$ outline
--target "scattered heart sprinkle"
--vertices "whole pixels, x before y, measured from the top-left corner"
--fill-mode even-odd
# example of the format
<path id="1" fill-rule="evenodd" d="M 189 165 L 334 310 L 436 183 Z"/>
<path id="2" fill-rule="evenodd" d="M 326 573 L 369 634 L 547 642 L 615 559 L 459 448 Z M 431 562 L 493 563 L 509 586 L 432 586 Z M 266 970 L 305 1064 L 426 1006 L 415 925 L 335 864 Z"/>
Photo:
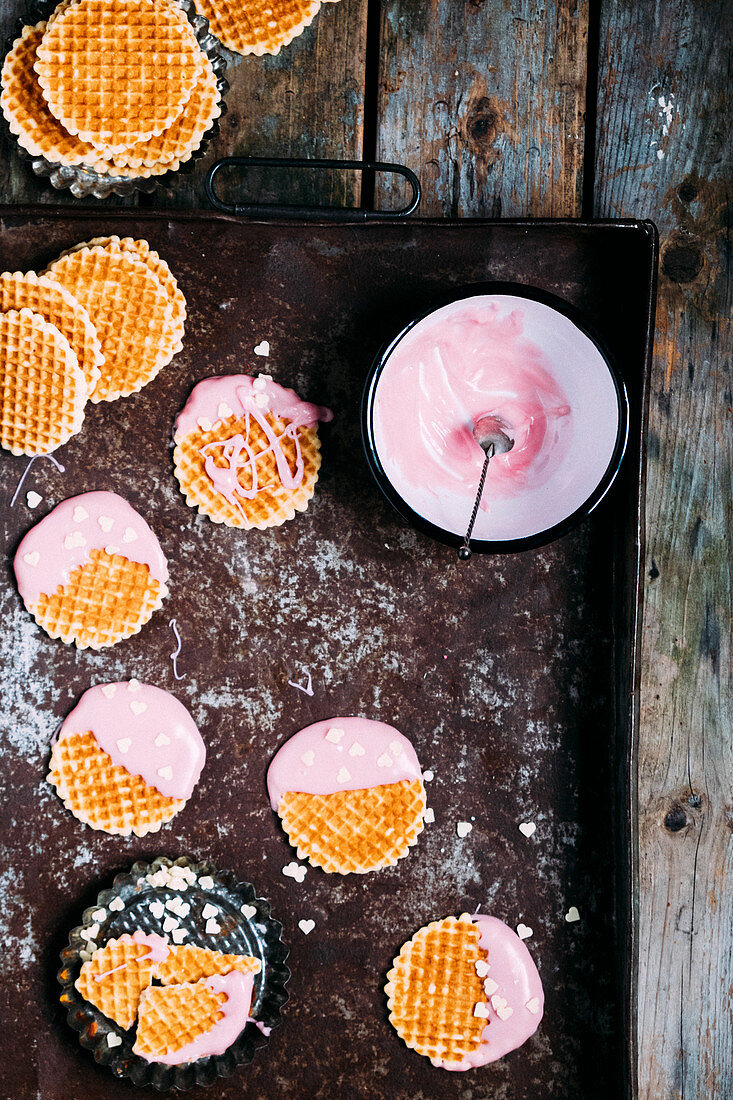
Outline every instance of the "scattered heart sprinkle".
<path id="1" fill-rule="evenodd" d="M 432 807 L 428 807 L 425 811 L 424 816 L 424 822 L 430 824 L 434 823 L 435 819 L 434 811 Z"/>
<path id="2" fill-rule="evenodd" d="M 530 927 L 522 923 L 519 923 L 516 930 L 520 939 L 524 940 L 530 938 L 533 934 L 533 929 Z"/>
<path id="3" fill-rule="evenodd" d="M 529 1000 L 526 1004 L 526 1008 L 530 1013 L 535 1014 L 539 1014 L 539 999 L 535 997 Z"/>
<path id="4" fill-rule="evenodd" d="M 208 903 L 204 907 L 202 911 L 202 916 L 204 920 L 214 917 L 218 916 L 218 909 L 214 906 Z"/>
<path id="5" fill-rule="evenodd" d="M 565 921 L 569 923 L 576 922 L 580 920 L 580 915 L 578 910 L 575 906 L 571 906 L 568 911 L 565 915 Z"/>
<path id="6" fill-rule="evenodd" d="M 214 888 L 214 879 L 210 876 L 201 876 L 198 881 L 202 889 L 207 890 Z"/>
<path id="7" fill-rule="evenodd" d="M 299 927 L 303 934 L 308 936 L 315 926 L 315 920 L 299 920 Z"/>
<path id="8" fill-rule="evenodd" d="M 482 959 L 480 959 L 475 962 L 475 969 L 477 974 L 480 978 L 484 978 L 487 976 L 489 969 L 489 963 Z"/>
<path id="9" fill-rule="evenodd" d="M 268 357 L 270 353 L 270 345 L 267 340 L 263 340 L 258 344 L 254 347 L 254 354 L 263 357 Z"/>
<path id="10" fill-rule="evenodd" d="M 489 1017 L 489 1009 L 487 1005 L 483 1002 L 478 1002 L 474 1007 L 473 1013 L 474 1017 L 486 1019 Z"/>
<path id="11" fill-rule="evenodd" d="M 283 867 L 282 872 L 284 876 L 293 878 L 297 882 L 302 883 L 305 877 L 307 870 L 307 866 L 301 865 L 294 861 Z"/>
<path id="12" fill-rule="evenodd" d="M 472 830 L 473 826 L 470 822 L 461 821 L 456 824 L 456 831 L 459 838 L 466 838 Z"/>
<path id="13" fill-rule="evenodd" d="M 424 782 L 429 782 L 433 781 L 434 777 L 434 772 L 431 770 L 425 770 L 422 777 Z"/>
<path id="14" fill-rule="evenodd" d="M 111 911 L 122 911 L 125 907 L 123 900 L 119 897 L 115 897 L 109 902 L 108 907 Z"/>
<path id="15" fill-rule="evenodd" d="M 163 918 L 165 910 L 163 902 L 158 901 L 154 901 L 149 907 L 152 916 L 159 920 Z"/>
<path id="16" fill-rule="evenodd" d="M 221 930 L 220 926 L 215 919 L 212 918 L 207 921 L 205 928 L 206 933 L 210 935 L 218 934 Z"/>
<path id="17" fill-rule="evenodd" d="M 109 1048 L 115 1048 L 121 1045 L 122 1041 L 121 1037 L 115 1033 L 109 1032 L 106 1038 L 107 1044 Z"/>
<path id="18" fill-rule="evenodd" d="M 255 906 L 247 904 L 245 904 L 241 907 L 241 911 L 245 918 L 249 920 L 253 919 L 256 916 L 257 910 Z"/>
<path id="19" fill-rule="evenodd" d="M 29 508 L 35 508 L 43 500 L 42 496 L 35 491 L 31 490 L 26 494 L 26 498 L 27 504 Z"/>
<path id="20" fill-rule="evenodd" d="M 536 824 L 533 822 L 523 822 L 518 825 L 519 830 L 524 836 L 528 838 L 532 836 L 536 829 Z"/>

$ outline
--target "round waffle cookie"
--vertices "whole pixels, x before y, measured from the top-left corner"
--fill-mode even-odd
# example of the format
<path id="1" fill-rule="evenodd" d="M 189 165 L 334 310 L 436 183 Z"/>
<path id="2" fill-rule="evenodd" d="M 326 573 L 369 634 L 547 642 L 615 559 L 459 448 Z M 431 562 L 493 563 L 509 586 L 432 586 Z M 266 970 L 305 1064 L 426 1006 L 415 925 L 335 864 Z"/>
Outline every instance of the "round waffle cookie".
<path id="1" fill-rule="evenodd" d="M 67 166 L 95 163 L 100 157 L 99 151 L 89 144 L 68 133 L 51 112 L 41 90 L 34 67 L 37 50 L 46 29 L 46 23 L 41 22 L 33 26 L 26 26 L 5 59 L 0 78 L 2 89 L 0 105 L 11 131 L 17 138 L 21 147 L 33 156 L 42 156 L 55 163 Z"/>
<path id="2" fill-rule="evenodd" d="M 58 329 L 65 336 L 76 356 L 79 368 L 84 376 L 90 393 L 101 376 L 100 366 L 104 360 L 96 331 L 85 308 L 64 288 L 52 278 L 32 272 L 2 272 L 0 276 L 0 311 L 30 309 Z"/>
<path id="3" fill-rule="evenodd" d="M 136 392 L 153 379 L 171 359 L 176 342 L 176 327 L 173 321 L 173 301 L 158 277 L 137 254 L 94 245 L 66 253 L 49 266 L 46 273 L 63 285 L 88 311 L 99 337 L 104 357 L 102 375 L 91 395 L 92 402 L 111 401 Z"/>
<path id="4" fill-rule="evenodd" d="M 65 336 L 42 316 L 27 308 L 0 312 L 0 445 L 15 455 L 48 455 L 81 429 L 88 390 L 87 384 L 74 352 Z"/>
<path id="5" fill-rule="evenodd" d="M 232 0 L 195 0 L 196 7 L 208 21 L 211 30 L 227 48 L 244 55 L 251 54 L 258 56 L 268 54 L 277 55 L 282 47 L 288 45 L 310 25 L 321 7 L 321 0 L 254 0 L 245 4 Z"/>
<path id="6" fill-rule="evenodd" d="M 52 638 L 75 643 L 79 649 L 108 647 L 140 630 L 167 595 L 168 565 L 156 537 L 142 517 L 124 499 L 110 492 L 93 492 L 65 500 L 28 532 L 15 552 L 14 567 L 18 588 L 27 609 Z"/>
<path id="7" fill-rule="evenodd" d="M 408 853 L 422 831 L 426 802 L 421 770 L 412 744 L 399 732 L 387 724 L 362 718 L 347 717 L 318 722 L 298 732 L 281 747 L 269 767 L 267 780 L 272 808 L 279 814 L 284 829 L 299 857 L 328 872 L 361 874 L 391 866 Z"/>
<path id="8" fill-rule="evenodd" d="M 234 375 L 207 379 L 196 386 L 176 423 L 174 434 L 174 457 L 175 473 L 187 503 L 216 522 L 245 529 L 277 526 L 305 510 L 314 492 L 321 461 L 317 422 L 331 420 L 331 411 L 300 400 L 293 391 L 279 386 L 268 376 Z"/>
<path id="9" fill-rule="evenodd" d="M 544 996 L 537 969 L 523 941 L 507 925 L 492 916 L 462 914 L 460 918 L 448 917 L 421 928 L 402 948 L 387 976 L 388 1018 L 408 1047 L 429 1058 L 434 1065 L 451 1070 L 466 1070 L 494 1061 L 520 1045 L 536 1031 L 542 1015 Z"/>
<path id="10" fill-rule="evenodd" d="M 214 975 L 196 982 L 149 988 L 143 992 L 139 1003 L 137 1033 L 133 1053 L 149 1061 L 170 1065 L 179 1065 L 210 1056 L 222 1054 L 246 1028 L 252 999 L 253 974 L 233 970 L 223 975 Z"/>
<path id="11" fill-rule="evenodd" d="M 145 934 L 137 930 L 133 935 L 125 934 L 118 938 L 109 940 L 104 947 L 95 951 L 90 959 L 84 962 L 74 986 L 84 999 L 100 1010 L 103 1014 L 126 1030 L 132 1026 L 136 1019 L 141 995 L 150 985 L 160 963 L 168 955 L 167 941 L 154 934 Z"/>
<path id="12" fill-rule="evenodd" d="M 65 806 L 82 822 L 111 834 L 144 836 L 159 829 L 184 807 L 199 777 L 206 757 L 204 743 L 188 711 L 175 697 L 160 689 L 134 681 L 100 685 L 88 690 L 64 722 L 52 747 L 48 782 L 55 787 Z"/>
<path id="13" fill-rule="evenodd" d="M 40 86 L 52 113 L 70 133 L 104 151 L 116 152 L 162 133 L 181 114 L 197 83 L 203 59 L 193 30 L 179 7 L 170 0 L 78 0 L 57 12 L 49 24 L 37 49 L 35 66 Z"/>

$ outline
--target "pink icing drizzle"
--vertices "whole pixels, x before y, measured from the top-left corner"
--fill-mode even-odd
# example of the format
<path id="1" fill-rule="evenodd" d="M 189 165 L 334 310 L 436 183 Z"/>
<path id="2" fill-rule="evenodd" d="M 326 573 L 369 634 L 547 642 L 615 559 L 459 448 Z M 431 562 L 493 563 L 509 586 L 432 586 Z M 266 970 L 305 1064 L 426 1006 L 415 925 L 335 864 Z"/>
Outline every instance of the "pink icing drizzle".
<path id="1" fill-rule="evenodd" d="M 616 393 L 606 364 L 594 344 L 567 318 L 544 304 L 510 296 L 478 296 L 441 308 L 418 323 L 392 350 L 377 384 L 373 420 L 376 449 L 389 480 L 415 511 L 446 529 L 464 532 L 485 456 L 471 434 L 476 421 L 485 415 L 499 419 L 515 442 L 511 451 L 491 459 L 476 530 L 476 538 L 516 538 L 542 530 L 568 516 L 587 499 L 605 472 L 616 442 L 618 415 Z"/>
<path id="2" fill-rule="evenodd" d="M 168 578 L 167 562 L 157 538 L 145 520 L 121 497 L 114 493 L 100 491 L 83 494 L 63 501 L 29 531 L 20 543 L 14 559 L 14 566 L 19 592 L 26 605 L 32 604 L 41 594 L 52 595 L 59 586 L 67 582 L 72 571 L 88 562 L 92 550 L 110 547 L 130 560 L 148 566 L 151 576 L 164 585 Z M 108 529 L 100 527 L 100 518 Z"/>
<path id="3" fill-rule="evenodd" d="M 226 992 L 227 1000 L 220 1006 L 224 1016 L 209 1030 L 174 1052 L 152 1054 L 139 1051 L 135 1045 L 132 1050 L 148 1061 L 171 1065 L 176 1065 L 223 1053 L 237 1038 L 247 1024 L 252 997 L 253 975 L 233 971 L 224 975 L 216 975 L 205 980 L 206 987 L 214 992 Z M 141 1007 L 144 1000 L 149 991 L 145 990 L 141 999 Z M 191 990 L 195 989 L 196 983 L 188 983 Z"/>
<path id="4" fill-rule="evenodd" d="M 169 946 L 167 940 L 155 934 L 146 934 L 141 931 L 137 931 L 131 935 L 125 934 L 119 938 L 118 942 L 127 943 L 133 942 L 140 945 L 146 945 L 149 949 L 148 953 L 137 957 L 136 962 L 147 960 L 158 962 L 164 961 L 169 953 Z M 110 975 L 127 967 L 130 963 L 125 963 L 93 977 L 96 982 L 100 982 Z"/>
<path id="5" fill-rule="evenodd" d="M 435 1059 L 432 1063 L 448 1070 L 461 1071 L 487 1064 L 500 1058 L 520 1046 L 537 1030 L 543 1014 L 544 996 L 541 980 L 534 962 L 525 944 L 513 930 L 503 922 L 491 916 L 481 914 L 472 916 L 472 920 L 481 930 L 479 946 L 488 953 L 489 976 L 500 987 L 486 999 L 490 1013 L 479 1048 L 459 1062 L 447 1062 Z M 501 996 L 513 1011 L 507 1019 L 501 1020 L 491 1004 L 490 996 Z M 525 1006 L 535 998 L 539 1001 L 536 1015 Z"/>
<path id="6" fill-rule="evenodd" d="M 384 723 L 360 717 L 337 717 L 312 724 L 294 735 L 278 750 L 268 769 L 267 782 L 272 808 L 277 810 L 283 795 L 290 791 L 318 794 L 327 794 L 342 790 L 354 790 L 421 778 L 421 771 L 415 751 L 409 740 L 393 727 Z M 327 739 L 326 735 L 331 729 L 344 731 L 344 735 L 336 742 Z M 363 754 L 353 755 L 350 751 L 354 745 L 363 749 Z M 342 769 L 348 771 L 349 778 L 345 779 Z"/>
<path id="7" fill-rule="evenodd" d="M 92 732 L 100 747 L 109 754 L 114 763 L 123 767 L 131 774 L 141 776 L 147 784 L 156 788 L 164 796 L 179 799 L 189 799 L 205 762 L 206 750 L 200 734 L 186 707 L 171 694 L 154 686 L 131 681 L 96 686 L 88 690 L 64 721 L 58 734 Z M 159 769 L 171 768 L 170 779 L 160 775 Z M 161 734 L 167 739 L 168 744 L 154 744 Z M 131 742 L 123 752 L 117 742 Z"/>

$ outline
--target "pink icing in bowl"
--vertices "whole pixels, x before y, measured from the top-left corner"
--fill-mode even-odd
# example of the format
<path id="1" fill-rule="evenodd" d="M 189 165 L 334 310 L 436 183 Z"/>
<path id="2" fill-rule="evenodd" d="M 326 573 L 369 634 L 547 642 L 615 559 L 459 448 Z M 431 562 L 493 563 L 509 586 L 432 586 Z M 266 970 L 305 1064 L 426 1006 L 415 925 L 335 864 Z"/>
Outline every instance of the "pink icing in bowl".
<path id="1" fill-rule="evenodd" d="M 465 533 L 481 475 L 484 453 L 472 434 L 476 423 L 487 417 L 503 425 L 514 444 L 509 452 L 492 457 L 471 543 L 472 549 L 487 552 L 520 550 L 544 544 L 566 532 L 595 508 L 615 480 L 625 447 L 628 427 L 628 403 L 624 386 L 600 342 L 577 312 L 563 300 L 535 289 L 511 284 L 480 284 L 453 294 L 445 303 L 413 319 L 378 357 L 366 383 L 362 405 L 362 433 L 368 461 L 380 488 L 398 512 L 416 528 L 449 545 L 459 546 Z"/>

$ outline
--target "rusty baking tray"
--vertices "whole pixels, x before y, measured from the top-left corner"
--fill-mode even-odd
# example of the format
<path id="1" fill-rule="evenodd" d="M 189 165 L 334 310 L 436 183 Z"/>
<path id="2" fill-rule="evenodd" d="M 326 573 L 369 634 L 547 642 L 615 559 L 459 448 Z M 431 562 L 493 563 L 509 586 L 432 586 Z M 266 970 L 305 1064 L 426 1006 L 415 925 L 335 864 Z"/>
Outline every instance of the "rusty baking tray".
<path id="1" fill-rule="evenodd" d="M 233 869 L 267 897 L 291 947 L 290 1002 L 266 1049 L 231 1079 L 190 1095 L 298 1100 L 385 1098 L 615 1100 L 633 1088 L 633 786 L 644 483 L 642 441 L 656 262 L 656 233 L 650 223 L 405 222 L 362 225 L 243 222 L 224 215 L 35 208 L 1 210 L 0 257 L 4 269 L 40 268 L 66 246 L 105 233 L 142 235 L 168 260 L 189 301 L 185 349 L 153 383 L 132 398 L 88 408 L 83 432 L 57 453 L 66 472 L 38 460 L 13 508 L 8 505 L 27 461 L 2 454 L 4 729 L 2 744 L 2 1019 L 14 1042 L 0 1061 L 0 1096 L 22 1098 L 130 1097 L 133 1090 L 95 1064 L 66 1025 L 55 985 L 58 954 L 85 906 L 134 860 L 189 853 Z M 544 549 L 459 563 L 454 552 L 408 529 L 380 494 L 362 454 L 359 426 L 360 390 L 375 352 L 416 312 L 451 287 L 486 279 L 525 282 L 560 295 L 586 313 L 623 372 L 632 408 L 630 445 L 621 478 L 592 519 Z M 267 802 L 264 772 L 284 739 L 315 719 L 359 712 L 396 724 L 412 738 L 423 766 L 436 774 L 427 791 L 436 819 L 407 859 L 388 871 L 340 880 L 312 868 L 301 886 L 280 873 L 293 854 Z M 304 516 L 270 532 L 224 530 L 188 510 L 173 479 L 169 444 L 172 422 L 195 381 L 209 374 L 264 367 L 303 396 L 334 408 L 334 423 L 322 431 L 324 462 L 315 500 Z M 523 1048 L 485 1069 L 449 1075 L 406 1049 L 387 1022 L 383 975 L 400 946 L 422 923 L 479 906 L 514 925 L 521 921 L 535 929 L 528 943 L 544 981 L 548 1005 L 540 1030 Z M 170 688 L 191 708 L 209 747 L 208 763 L 188 808 L 159 834 L 142 840 L 108 837 L 78 825 L 43 781 L 53 728 L 91 683 L 132 677 Z M 47 639 L 22 608 L 8 566 L 14 547 L 32 522 L 64 497 L 101 487 L 121 493 L 150 520 L 171 562 L 171 596 L 140 635 L 96 655 Z M 173 616 L 181 631 L 180 682 L 172 674 Z M 263 339 L 271 344 L 271 358 L 259 361 L 251 351 Z M 305 679 L 312 672 L 313 698 L 288 685 Z M 32 513 L 25 504 L 26 488 L 44 496 Z M 459 841 L 456 821 L 473 820 L 473 832 Z M 529 841 L 517 829 L 523 820 L 538 823 Z M 310 917 L 317 925 L 306 939 L 297 922 Z M 570 925 L 563 916 L 574 904 L 582 919 Z"/>

